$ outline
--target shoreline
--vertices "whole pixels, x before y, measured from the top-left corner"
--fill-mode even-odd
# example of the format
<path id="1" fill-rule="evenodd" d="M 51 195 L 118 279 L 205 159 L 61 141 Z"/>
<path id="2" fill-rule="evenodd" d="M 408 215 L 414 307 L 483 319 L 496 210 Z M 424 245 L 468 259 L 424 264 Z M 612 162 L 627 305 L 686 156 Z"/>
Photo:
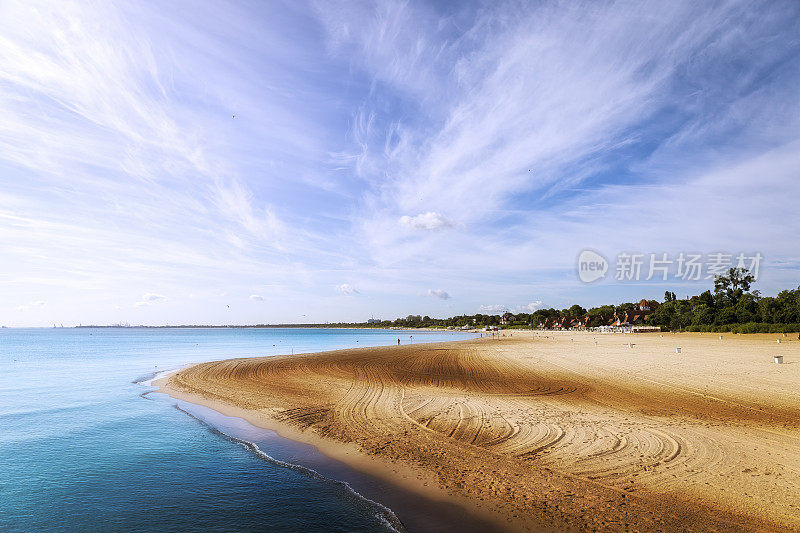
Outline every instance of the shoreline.
<path id="1" fill-rule="evenodd" d="M 443 532 L 473 533 L 492 531 L 491 526 L 466 513 L 464 508 L 450 503 L 431 500 L 415 492 L 408 491 L 355 469 L 324 454 L 315 446 L 286 438 L 273 430 L 254 426 L 242 418 L 229 416 L 207 406 L 189 402 L 154 391 L 166 401 L 216 434 L 251 451 L 260 458 L 279 467 L 288 469 L 340 488 L 344 499 L 371 514 L 377 516 L 394 531 L 426 531 L 431 529 Z"/>
<path id="2" fill-rule="evenodd" d="M 189 392 L 170 386 L 170 377 L 184 369 L 194 366 L 190 365 L 178 369 L 160 372 L 148 379 L 150 386 L 158 388 L 150 392 L 166 395 L 176 401 L 207 408 L 225 417 L 241 419 L 257 428 L 273 432 L 281 438 L 302 445 L 311 447 L 327 459 L 341 464 L 359 474 L 380 482 L 389 487 L 382 487 L 382 494 L 373 494 L 372 490 L 358 491 L 361 495 L 382 505 L 386 489 L 400 494 L 401 501 L 405 492 L 412 493 L 425 500 L 424 505 L 440 513 L 444 512 L 455 521 L 451 530 L 462 533 L 502 531 L 508 529 L 507 521 L 502 517 L 475 506 L 473 502 L 465 498 L 453 496 L 437 485 L 434 478 L 420 479 L 420 471 L 400 465 L 393 465 L 391 472 L 387 471 L 387 464 L 378 458 L 364 454 L 354 445 L 323 438 L 277 419 L 249 409 L 245 409 L 195 392 Z M 406 525 L 404 518 L 411 514 L 418 514 L 421 510 L 409 508 L 405 501 L 396 506 L 385 504 L 388 509 L 401 515 L 401 521 Z M 470 342 L 475 339 L 447 341 L 447 344 Z M 357 350 L 370 350 L 376 347 L 364 347 Z M 294 354 L 295 357 L 312 354 Z M 418 345 L 442 343 L 420 343 Z M 421 522 L 417 518 L 412 522 Z M 211 427 L 207 422 L 199 420 Z"/>
<path id="3" fill-rule="evenodd" d="M 464 533 L 490 532 L 501 530 L 495 524 L 473 513 L 461 503 L 451 498 L 436 497 L 433 493 L 411 488 L 381 475 L 357 454 L 319 439 L 308 438 L 279 423 L 272 424 L 264 423 L 236 409 L 231 409 L 224 404 L 200 400 L 193 395 L 167 389 L 152 392 L 169 396 L 179 410 L 233 442 L 244 443 L 259 456 L 281 466 L 318 475 L 335 484 L 345 483 L 357 497 L 395 514 L 407 531 L 425 531 L 427 526 L 432 526 L 438 531 L 450 531 Z M 300 449 L 290 461 L 273 457 L 268 450 L 261 450 L 252 440 L 228 433 L 217 426 L 218 417 L 240 420 L 258 430 L 275 433 L 275 438 L 288 442 L 294 451 L 303 446 L 311 451 Z M 190 411 L 187 406 L 207 408 L 218 415 L 209 420 Z"/>
<path id="4" fill-rule="evenodd" d="M 750 526 L 777 530 L 778 517 L 767 513 L 753 513 L 754 506 L 741 505 L 741 498 L 708 498 L 715 491 L 655 491 L 653 484 L 634 482 L 631 487 L 615 485 L 597 477 L 570 471 L 569 465 L 558 465 L 544 459 L 565 436 L 555 436 L 541 449 L 535 445 L 527 454 L 508 453 L 490 443 L 478 446 L 459 438 L 459 426 L 465 418 L 462 412 L 453 433 L 444 436 L 430 419 L 424 425 L 412 419 L 403 406 L 421 392 L 431 397 L 427 401 L 441 402 L 440 394 L 463 411 L 487 401 L 495 408 L 517 400 L 546 409 L 567 406 L 583 416 L 597 414 L 593 389 L 604 382 L 611 391 L 604 400 L 653 410 L 656 416 L 664 416 L 658 401 L 641 402 L 634 390 L 613 390 L 613 381 L 575 379 L 574 369 L 559 370 L 557 357 L 525 354 L 537 348 L 567 352 L 577 349 L 576 337 L 584 350 L 592 334 L 569 333 L 527 334 L 512 336 L 397 347 L 365 348 L 302 355 L 244 359 L 195 365 L 154 383 L 170 396 L 209 407 L 228 416 L 239 416 L 256 426 L 277 431 L 281 436 L 316 447 L 325 455 L 369 475 L 437 501 L 450 501 L 507 530 L 617 529 L 628 523 L 640 529 L 715 527 L 724 530 L 740 530 Z M 711 402 L 715 403 L 714 416 L 729 424 L 735 419 L 750 431 L 771 422 L 760 430 L 782 432 L 791 444 L 800 436 L 786 418 L 798 413 L 796 398 L 784 406 L 776 401 L 774 408 L 782 429 L 743 395 L 727 406 L 709 392 L 682 391 L 680 387 L 669 393 L 684 402 L 682 417 L 704 418 Z M 334 399 L 343 400 L 337 387 L 364 379 L 358 368 L 376 363 L 386 373 L 377 380 L 395 380 L 396 390 L 387 396 L 386 412 L 378 410 L 362 419 L 349 419 L 343 425 L 314 413 L 313 406 Z M 459 354 L 452 362 L 474 359 L 482 352 L 501 355 L 515 364 L 502 367 L 511 373 L 496 381 L 496 367 L 476 365 L 475 371 L 483 370 L 489 385 L 475 390 L 475 383 L 453 383 L 464 376 L 441 376 L 442 386 L 433 388 L 416 374 L 394 364 L 399 355 L 401 362 L 436 356 L 438 351 Z M 569 392 L 530 397 L 513 388 L 518 371 L 530 372 L 533 379 L 547 366 L 549 386 L 556 377 L 572 387 Z M 635 338 L 654 344 L 674 343 L 676 339 L 654 334 L 602 335 L 605 349 Z M 626 465 L 622 470 L 634 468 L 633 477 L 660 468 L 642 461 L 643 465 Z M 395 433 L 383 438 L 368 425 L 381 424 Z M 684 333 L 680 340 L 682 344 L 711 341 L 708 336 L 691 339 Z M 309 401 L 306 395 L 319 384 L 326 393 Z M 258 395 L 253 395 L 254 381 L 248 371 L 259 370 Z M 668 425 L 653 428 L 651 437 L 675 429 Z M 686 441 L 674 454 L 684 456 L 694 443 Z M 450 458 L 455 454 L 471 468 L 459 468 Z M 788 510 L 791 525 L 800 524 L 796 511 Z M 644 391 L 668 390 L 661 382 Z M 274 380 L 275 375 L 282 381 L 300 378 L 289 386 Z M 302 411 L 299 417 L 286 416 L 293 408 Z M 607 413 L 615 424 L 620 413 Z M 797 481 L 795 472 L 788 472 L 791 483 Z M 497 394 L 512 395 L 498 403 Z M 231 379 L 234 367 L 242 379 Z M 691 395 L 716 399 L 699 401 Z M 523 476 L 534 484 L 516 480 Z M 578 453 L 572 459 L 587 460 Z M 714 518 L 721 511 L 726 519 Z M 480 474 L 491 467 L 491 475 Z"/>

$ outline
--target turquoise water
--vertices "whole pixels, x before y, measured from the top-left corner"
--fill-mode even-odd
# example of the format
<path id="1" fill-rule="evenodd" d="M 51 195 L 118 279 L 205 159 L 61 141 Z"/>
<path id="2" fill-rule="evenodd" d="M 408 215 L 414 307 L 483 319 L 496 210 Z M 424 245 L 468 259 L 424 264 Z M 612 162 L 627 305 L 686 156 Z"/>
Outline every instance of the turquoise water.
<path id="1" fill-rule="evenodd" d="M 197 410 L 188 414 L 162 395 L 147 395 L 147 379 L 155 373 L 196 362 L 235 357 L 299 353 L 350 347 L 396 344 L 398 336 L 405 345 L 412 333 L 415 343 L 460 339 L 469 335 L 415 331 L 288 329 L 0 329 L 0 531 L 86 530 L 103 531 L 390 531 L 400 529 L 393 514 L 378 498 L 366 499 L 338 481 L 292 462 L 305 455 L 276 436 Z"/>

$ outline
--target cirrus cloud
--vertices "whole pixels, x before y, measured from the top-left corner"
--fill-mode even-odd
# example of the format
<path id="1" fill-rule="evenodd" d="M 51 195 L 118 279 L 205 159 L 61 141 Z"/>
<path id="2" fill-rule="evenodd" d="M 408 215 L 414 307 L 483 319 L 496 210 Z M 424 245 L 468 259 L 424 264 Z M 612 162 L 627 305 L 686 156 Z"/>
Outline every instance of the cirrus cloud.
<path id="1" fill-rule="evenodd" d="M 766 295 L 797 284 L 800 260 L 791 243 L 800 229 L 796 208 L 800 154 L 798 2 L 616 2 L 514 3 L 440 5 L 402 0 L 381 0 L 366 10 L 362 2 L 312 2 L 308 8 L 278 3 L 232 8 L 220 3 L 4 1 L 0 21 L 0 238 L 4 246 L 4 300 L 23 306 L 19 314 L 0 305 L 0 324 L 45 325 L 64 316 L 83 323 L 107 322 L 109 302 L 152 307 L 139 323 L 280 322 L 314 308 L 314 320 L 357 320 L 372 313 L 415 314 L 429 287 L 446 286 L 459 296 L 452 313 L 468 312 L 486 301 L 505 301 L 508 306 L 484 305 L 483 312 L 526 311 L 534 295 L 553 307 L 655 297 L 679 287 L 650 284 L 582 285 L 575 279 L 574 258 L 587 244 L 610 255 L 622 251 L 760 251 L 770 262 L 758 286 Z M 256 286 L 279 305 L 240 305 L 222 315 L 221 298 L 243 299 Z M 169 299 L 135 298 L 155 280 Z M 601 221 L 636 220 L 624 232 L 612 231 Z M 341 279 L 357 280 L 370 297 L 329 298 L 360 293 Z M 199 73 L 216 80 L 214 84 L 197 83 Z M 696 225 L 697 213 L 715 223 Z M 31 303 L 47 296 L 45 307 Z"/>
<path id="2" fill-rule="evenodd" d="M 253 301 L 262 301 L 264 300 L 263 296 L 257 294 L 253 294 L 249 296 L 249 299 Z"/>

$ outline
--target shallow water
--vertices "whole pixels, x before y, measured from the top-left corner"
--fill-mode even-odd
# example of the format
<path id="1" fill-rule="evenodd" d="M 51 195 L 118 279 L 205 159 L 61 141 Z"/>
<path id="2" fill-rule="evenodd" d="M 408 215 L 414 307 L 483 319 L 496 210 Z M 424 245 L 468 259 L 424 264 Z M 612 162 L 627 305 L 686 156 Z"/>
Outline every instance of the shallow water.
<path id="1" fill-rule="evenodd" d="M 62 329 L 0 329 L 0 531 L 71 530 L 289 531 L 390 531 L 399 527 L 380 497 L 382 491 L 352 472 L 275 435 L 196 408 L 190 417 L 161 395 L 141 395 L 151 389 L 141 383 L 154 373 L 196 362 L 226 358 L 308 352 L 350 347 L 396 344 L 398 336 L 405 344 L 413 333 L 415 343 L 468 338 L 466 334 L 413 331 L 290 329 L 155 329 L 68 328 Z M 338 480 L 349 475 L 352 486 L 364 486 L 375 503 L 355 494 Z M 304 460 L 311 461 L 312 471 L 294 465 Z M 398 501 L 398 493 L 387 493 L 387 500 Z"/>

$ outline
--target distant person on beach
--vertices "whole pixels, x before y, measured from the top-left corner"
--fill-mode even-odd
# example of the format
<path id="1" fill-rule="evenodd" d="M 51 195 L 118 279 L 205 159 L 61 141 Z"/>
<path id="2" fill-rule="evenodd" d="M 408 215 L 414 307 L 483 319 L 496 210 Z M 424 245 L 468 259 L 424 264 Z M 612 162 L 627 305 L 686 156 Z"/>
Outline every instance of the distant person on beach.
<path id="1" fill-rule="evenodd" d="M 397 341 L 397 344 L 400 345 L 400 339 L 398 337 Z"/>

